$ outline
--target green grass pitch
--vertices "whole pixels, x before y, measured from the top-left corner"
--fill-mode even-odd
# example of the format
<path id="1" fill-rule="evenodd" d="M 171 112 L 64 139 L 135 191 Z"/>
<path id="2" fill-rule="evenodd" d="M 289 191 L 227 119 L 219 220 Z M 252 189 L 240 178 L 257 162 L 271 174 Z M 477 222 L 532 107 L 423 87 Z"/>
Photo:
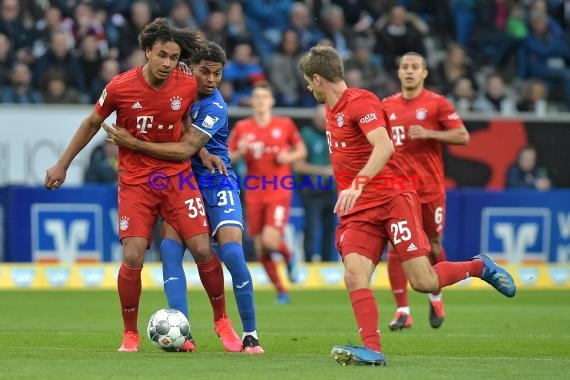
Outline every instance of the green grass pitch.
<path id="1" fill-rule="evenodd" d="M 394 312 L 394 303 L 387 290 L 377 290 L 375 294 L 381 306 L 381 324 L 383 348 L 388 361 L 388 367 L 341 367 L 329 355 L 332 345 L 350 342 L 360 344 L 348 298 L 343 290 L 293 291 L 291 305 L 274 304 L 274 292 L 256 291 L 258 331 L 267 354 L 260 356 L 226 353 L 214 332 L 209 304 L 203 292 L 189 291 L 192 332 L 198 346 L 197 353 L 166 353 L 153 346 L 146 337 L 146 323 L 152 312 L 166 305 L 162 291 L 143 291 L 139 321 L 139 326 L 143 340 L 139 353 L 118 353 L 122 325 L 116 291 L 1 291 L 0 296 L 0 379 L 255 379 L 504 379 L 570 379 L 570 293 L 566 291 L 520 291 L 514 299 L 508 299 L 492 291 L 450 290 L 444 293 L 447 317 L 439 330 L 430 329 L 428 321 L 427 296 L 410 292 L 410 303 L 415 325 L 408 331 L 390 332 L 387 325 Z M 228 309 L 237 331 L 242 334 L 233 296 L 228 289 Z"/>

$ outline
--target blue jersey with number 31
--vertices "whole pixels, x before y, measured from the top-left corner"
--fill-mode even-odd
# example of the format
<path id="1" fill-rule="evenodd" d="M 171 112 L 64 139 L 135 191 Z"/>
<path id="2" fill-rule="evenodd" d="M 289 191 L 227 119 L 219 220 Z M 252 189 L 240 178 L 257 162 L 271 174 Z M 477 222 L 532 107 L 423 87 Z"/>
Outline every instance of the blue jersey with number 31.
<path id="1" fill-rule="evenodd" d="M 194 155 L 191 162 L 196 179 L 204 200 L 206 212 L 214 236 L 220 226 L 229 225 L 243 227 L 242 212 L 236 175 L 231 165 L 227 143 L 229 132 L 229 126 L 227 106 L 220 92 L 216 89 L 211 95 L 200 98 L 191 106 L 191 111 L 192 124 L 198 129 L 207 134 L 210 138 L 205 147 L 211 154 L 219 156 L 227 167 L 229 178 L 218 172 L 212 173 L 205 167 L 198 156 Z"/>

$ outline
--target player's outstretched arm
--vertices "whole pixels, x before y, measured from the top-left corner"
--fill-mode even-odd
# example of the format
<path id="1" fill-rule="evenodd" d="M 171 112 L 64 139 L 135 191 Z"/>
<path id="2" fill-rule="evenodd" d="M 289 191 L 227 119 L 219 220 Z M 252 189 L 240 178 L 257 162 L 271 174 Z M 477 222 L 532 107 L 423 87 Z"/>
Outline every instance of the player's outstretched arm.
<path id="1" fill-rule="evenodd" d="M 469 141 L 469 134 L 467 130 L 464 126 L 462 127 L 439 131 L 434 130 L 426 129 L 418 125 L 414 125 L 409 127 L 409 135 L 411 139 L 433 139 L 439 142 L 452 145 L 466 145 Z"/>
<path id="2" fill-rule="evenodd" d="M 184 134 L 181 142 L 166 142 L 158 143 L 141 140 L 130 134 L 126 129 L 116 126 L 114 123 L 112 128 L 104 123 L 103 127 L 109 135 L 109 140 L 118 145 L 132 150 L 139 151 L 156 158 L 171 161 L 183 161 L 187 160 L 204 146 L 210 138 L 207 134 L 201 131 L 191 124 L 188 118 L 184 125 Z"/>
<path id="3" fill-rule="evenodd" d="M 56 164 L 47 170 L 44 185 L 47 189 L 52 190 L 59 188 L 65 180 L 67 170 L 73 160 L 77 155 L 91 140 L 98 132 L 104 119 L 94 110 L 93 110 L 89 116 L 83 120 L 75 134 Z"/>

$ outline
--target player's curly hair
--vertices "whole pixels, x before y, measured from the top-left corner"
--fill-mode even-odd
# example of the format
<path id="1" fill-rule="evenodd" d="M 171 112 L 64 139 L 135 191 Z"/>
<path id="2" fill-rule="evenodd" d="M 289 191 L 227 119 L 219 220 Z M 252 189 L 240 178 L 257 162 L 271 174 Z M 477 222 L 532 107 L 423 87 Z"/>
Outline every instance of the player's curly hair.
<path id="1" fill-rule="evenodd" d="M 224 66 L 227 60 L 226 55 L 223 49 L 216 43 L 212 41 L 204 41 L 203 44 L 203 49 L 202 49 L 191 56 L 189 60 L 190 64 L 194 65 L 199 63 L 203 60 L 220 63 Z"/>
<path id="2" fill-rule="evenodd" d="M 318 45 L 311 48 L 301 59 L 298 66 L 301 71 L 308 77 L 312 78 L 316 74 L 317 74 L 329 81 L 335 83 L 344 79 L 344 69 L 342 61 L 336 50 L 332 47 L 322 45 Z"/>
<path id="3" fill-rule="evenodd" d="M 204 49 L 204 42 L 200 40 L 198 32 L 191 32 L 172 27 L 169 21 L 165 18 L 158 18 L 146 25 L 138 37 L 139 45 L 143 50 L 149 50 L 158 42 L 174 42 L 178 44 L 181 50 L 180 59 L 188 59 L 199 52 Z"/>

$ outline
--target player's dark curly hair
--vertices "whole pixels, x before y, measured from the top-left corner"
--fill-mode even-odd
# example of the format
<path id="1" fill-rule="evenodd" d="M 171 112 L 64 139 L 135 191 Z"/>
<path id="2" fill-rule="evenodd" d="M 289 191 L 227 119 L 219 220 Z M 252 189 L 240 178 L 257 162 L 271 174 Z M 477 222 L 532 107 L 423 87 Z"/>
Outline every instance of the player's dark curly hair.
<path id="1" fill-rule="evenodd" d="M 199 34 L 195 32 L 190 32 L 172 27 L 166 18 L 158 18 L 146 25 L 138 37 L 139 45 L 143 50 L 149 50 L 158 42 L 175 42 L 180 46 L 181 52 L 180 59 L 188 59 L 199 52 L 204 48 L 204 42 L 199 39 Z"/>
<path id="2" fill-rule="evenodd" d="M 227 60 L 226 55 L 223 49 L 216 43 L 212 41 L 205 41 L 203 44 L 203 49 L 197 52 L 191 56 L 189 61 L 192 65 L 200 63 L 203 60 L 220 63 L 224 66 Z"/>

